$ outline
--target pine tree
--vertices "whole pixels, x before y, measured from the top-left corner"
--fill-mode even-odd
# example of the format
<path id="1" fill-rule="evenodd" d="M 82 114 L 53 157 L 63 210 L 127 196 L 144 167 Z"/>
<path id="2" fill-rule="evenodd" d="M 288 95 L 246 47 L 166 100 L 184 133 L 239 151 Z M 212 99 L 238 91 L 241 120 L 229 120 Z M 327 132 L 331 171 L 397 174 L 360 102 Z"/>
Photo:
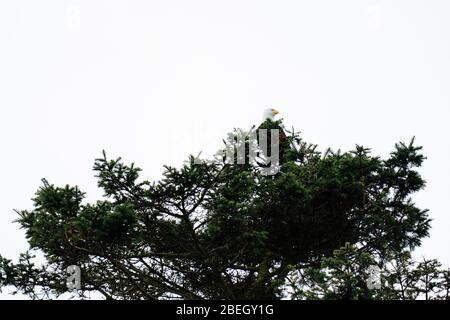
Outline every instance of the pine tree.
<path id="1" fill-rule="evenodd" d="M 0 286 L 11 286 L 35 298 L 55 297 L 66 292 L 66 268 L 71 265 L 80 266 L 82 273 L 82 288 L 71 293 L 80 296 L 92 291 L 99 292 L 108 299 L 278 299 L 284 297 L 350 299 L 378 297 L 362 285 L 368 263 L 386 261 L 392 254 L 411 250 L 420 245 L 422 238 L 428 236 L 430 226 L 427 211 L 417 207 L 411 200 L 411 194 L 425 187 L 425 183 L 416 170 L 425 159 L 413 139 L 409 144 L 399 143 L 388 159 L 372 156 L 369 149 L 359 146 L 350 152 L 317 151 L 317 146 L 304 142 L 296 132 L 289 132 L 278 122 L 274 124 L 287 133 L 281 144 L 284 159 L 275 175 L 263 175 L 257 162 L 241 165 L 204 159 L 200 161 L 192 156 L 181 168 L 166 166 L 161 181 L 140 180 L 140 168 L 122 163 L 121 158 L 110 160 L 105 154 L 94 162 L 94 171 L 105 197 L 94 203 L 85 203 L 83 192 L 73 186 L 57 187 L 45 180 L 35 195 L 33 210 L 20 210 L 17 222 L 25 231 L 31 249 L 16 263 L 0 256 Z M 345 271 L 322 275 L 323 268 L 357 264 L 355 280 Z M 47 261 L 43 267 L 35 263 L 33 257 L 36 252 L 43 252 Z M 329 291 L 333 282 L 342 281 L 344 285 L 336 292 Z M 305 281 L 315 289 L 308 292 Z M 433 282 L 433 286 L 446 287 L 441 283 Z M 308 275 L 307 279 L 294 276 L 299 274 Z"/>

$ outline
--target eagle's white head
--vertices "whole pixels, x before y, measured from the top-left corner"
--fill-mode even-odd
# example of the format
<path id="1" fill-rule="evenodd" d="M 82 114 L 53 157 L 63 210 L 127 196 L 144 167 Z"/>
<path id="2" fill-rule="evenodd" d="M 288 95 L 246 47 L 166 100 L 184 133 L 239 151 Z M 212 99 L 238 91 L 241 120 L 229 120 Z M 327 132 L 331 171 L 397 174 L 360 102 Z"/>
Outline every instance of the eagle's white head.
<path id="1" fill-rule="evenodd" d="M 279 113 L 279 111 L 273 108 L 269 108 L 265 110 L 263 114 L 263 121 L 269 119 L 273 121 L 275 116 L 275 115 Z"/>

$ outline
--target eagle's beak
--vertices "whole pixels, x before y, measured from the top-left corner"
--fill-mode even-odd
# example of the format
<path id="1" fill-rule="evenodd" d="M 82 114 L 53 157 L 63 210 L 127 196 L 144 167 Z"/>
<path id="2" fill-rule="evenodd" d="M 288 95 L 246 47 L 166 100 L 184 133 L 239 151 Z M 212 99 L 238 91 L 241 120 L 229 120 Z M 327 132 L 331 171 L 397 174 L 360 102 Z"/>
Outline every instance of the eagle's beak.
<path id="1" fill-rule="evenodd" d="M 272 109 L 272 111 L 274 115 L 279 114 L 279 111 L 275 109 Z"/>

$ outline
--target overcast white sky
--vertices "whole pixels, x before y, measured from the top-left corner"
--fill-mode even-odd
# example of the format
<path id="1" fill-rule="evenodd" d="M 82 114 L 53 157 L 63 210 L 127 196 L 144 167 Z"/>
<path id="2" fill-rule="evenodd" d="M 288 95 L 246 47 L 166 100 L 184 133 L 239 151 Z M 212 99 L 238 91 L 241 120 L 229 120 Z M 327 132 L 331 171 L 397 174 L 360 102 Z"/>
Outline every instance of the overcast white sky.
<path id="1" fill-rule="evenodd" d="M 52 0 L 1 0 L 0 5 L 0 181 L 0 254 L 14 259 L 28 247 L 23 232 L 11 221 L 17 218 L 13 210 L 31 208 L 31 199 L 44 177 L 58 185 L 79 185 L 93 201 L 101 195 L 91 170 L 94 160 L 104 148 L 111 157 L 119 156 L 142 167 L 144 177 L 150 180 L 159 179 L 163 164 L 180 165 L 188 154 L 204 150 L 208 155 L 222 146 L 221 138 L 235 127 L 247 128 L 260 122 L 262 111 L 269 106 L 279 108 L 286 124 L 302 131 L 304 139 L 318 144 L 322 150 L 329 147 L 347 150 L 358 144 L 371 147 L 375 155 L 387 156 L 397 141 L 408 141 L 414 134 L 428 158 L 421 171 L 429 186 L 413 198 L 422 208 L 429 208 L 433 222 L 430 236 L 416 254 L 439 259 L 450 267 L 450 220 L 448 209 L 450 170 L 449 120 L 450 94 L 450 2 L 445 0 L 409 1 L 327 0 L 292 1 L 136 0 Z M 3 293 L 0 298 L 11 298 Z"/>

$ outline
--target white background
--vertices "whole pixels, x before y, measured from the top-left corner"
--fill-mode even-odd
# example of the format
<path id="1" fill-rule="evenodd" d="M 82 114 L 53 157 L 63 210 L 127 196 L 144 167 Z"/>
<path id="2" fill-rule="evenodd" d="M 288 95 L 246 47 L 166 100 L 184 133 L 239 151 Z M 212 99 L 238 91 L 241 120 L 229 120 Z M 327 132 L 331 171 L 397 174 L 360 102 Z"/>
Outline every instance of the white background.
<path id="1" fill-rule="evenodd" d="M 263 110 L 268 107 L 278 107 L 287 125 L 302 131 L 303 139 L 319 144 L 321 151 L 329 147 L 346 151 L 358 144 L 372 148 L 374 154 L 387 157 L 397 141 L 408 141 L 415 135 L 428 158 L 420 172 L 429 184 L 413 198 L 421 208 L 428 208 L 433 219 L 431 235 L 416 252 L 417 257 L 437 258 L 450 267 L 450 220 L 448 210 L 450 171 L 449 167 L 450 47 L 450 2 L 444 0 L 410 1 L 335 1 L 248 1 L 206 1 L 91 0 L 67 1 L 1 0 L 0 7 L 0 254 L 15 259 L 27 248 L 24 232 L 11 222 L 17 217 L 13 209 L 30 209 L 33 195 L 44 177 L 56 185 L 79 185 L 91 202 L 101 196 L 91 170 L 95 158 L 100 156 L 103 148 L 110 157 L 122 156 L 127 162 L 134 162 L 144 169 L 143 176 L 151 181 L 160 178 L 163 164 L 180 165 L 189 154 L 203 150 L 207 156 L 222 146 L 221 139 L 235 127 L 247 128 L 260 122 Z M 0 298 L 12 298 L 4 292 Z"/>

